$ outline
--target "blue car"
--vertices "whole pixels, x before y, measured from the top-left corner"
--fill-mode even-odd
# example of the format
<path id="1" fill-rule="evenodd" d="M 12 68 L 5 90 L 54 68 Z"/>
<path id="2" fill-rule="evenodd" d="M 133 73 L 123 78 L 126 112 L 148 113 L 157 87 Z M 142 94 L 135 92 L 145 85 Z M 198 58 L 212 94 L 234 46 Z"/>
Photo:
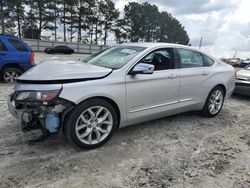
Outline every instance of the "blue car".
<path id="1" fill-rule="evenodd" d="M 20 39 L 13 36 L 4 35 L 0 35 L 0 81 L 6 82 L 9 83 L 15 82 L 16 80 L 21 74 L 29 69 L 34 66 L 34 54 L 28 45 Z"/>

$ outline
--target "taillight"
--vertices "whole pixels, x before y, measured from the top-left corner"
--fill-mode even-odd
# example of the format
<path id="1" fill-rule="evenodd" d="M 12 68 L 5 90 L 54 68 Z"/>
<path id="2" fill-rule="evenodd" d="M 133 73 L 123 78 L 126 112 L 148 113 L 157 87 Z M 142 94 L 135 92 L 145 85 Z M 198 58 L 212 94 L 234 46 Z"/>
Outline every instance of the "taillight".
<path id="1" fill-rule="evenodd" d="M 34 65 L 34 61 L 35 57 L 34 52 L 31 52 L 30 60 L 30 64 L 33 65 Z"/>

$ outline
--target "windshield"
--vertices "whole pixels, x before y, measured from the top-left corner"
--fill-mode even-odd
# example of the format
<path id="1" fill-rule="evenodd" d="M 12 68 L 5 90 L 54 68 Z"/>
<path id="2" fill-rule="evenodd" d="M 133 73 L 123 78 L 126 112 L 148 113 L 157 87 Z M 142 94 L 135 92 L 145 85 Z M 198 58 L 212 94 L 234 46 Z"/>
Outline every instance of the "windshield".
<path id="1" fill-rule="evenodd" d="M 84 62 L 95 65 L 109 68 L 114 69 L 118 69 L 122 67 L 135 57 L 135 56 L 141 52 L 145 49 L 144 47 L 128 46 L 116 46 L 101 51 L 94 54 L 85 59 Z"/>

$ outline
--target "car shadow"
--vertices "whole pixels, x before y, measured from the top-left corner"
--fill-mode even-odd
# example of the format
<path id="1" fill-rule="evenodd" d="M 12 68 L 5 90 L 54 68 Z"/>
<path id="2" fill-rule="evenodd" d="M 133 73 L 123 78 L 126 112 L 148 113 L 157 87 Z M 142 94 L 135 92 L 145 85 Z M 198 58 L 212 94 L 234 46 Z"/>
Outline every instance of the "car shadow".
<path id="1" fill-rule="evenodd" d="M 231 98 L 236 99 L 242 100 L 246 100 L 250 101 L 250 94 L 249 96 L 245 95 L 237 94 L 233 94 L 231 97 Z"/>

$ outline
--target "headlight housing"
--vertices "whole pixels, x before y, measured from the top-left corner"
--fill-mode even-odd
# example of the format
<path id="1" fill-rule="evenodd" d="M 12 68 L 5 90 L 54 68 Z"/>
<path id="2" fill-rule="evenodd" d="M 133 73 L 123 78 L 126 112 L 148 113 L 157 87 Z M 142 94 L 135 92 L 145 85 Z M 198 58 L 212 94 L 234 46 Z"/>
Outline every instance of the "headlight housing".
<path id="1" fill-rule="evenodd" d="M 19 101 L 38 102 L 49 102 L 53 100 L 58 97 L 61 91 L 62 90 L 51 90 L 49 91 L 20 91 L 16 92 L 16 100 Z"/>

